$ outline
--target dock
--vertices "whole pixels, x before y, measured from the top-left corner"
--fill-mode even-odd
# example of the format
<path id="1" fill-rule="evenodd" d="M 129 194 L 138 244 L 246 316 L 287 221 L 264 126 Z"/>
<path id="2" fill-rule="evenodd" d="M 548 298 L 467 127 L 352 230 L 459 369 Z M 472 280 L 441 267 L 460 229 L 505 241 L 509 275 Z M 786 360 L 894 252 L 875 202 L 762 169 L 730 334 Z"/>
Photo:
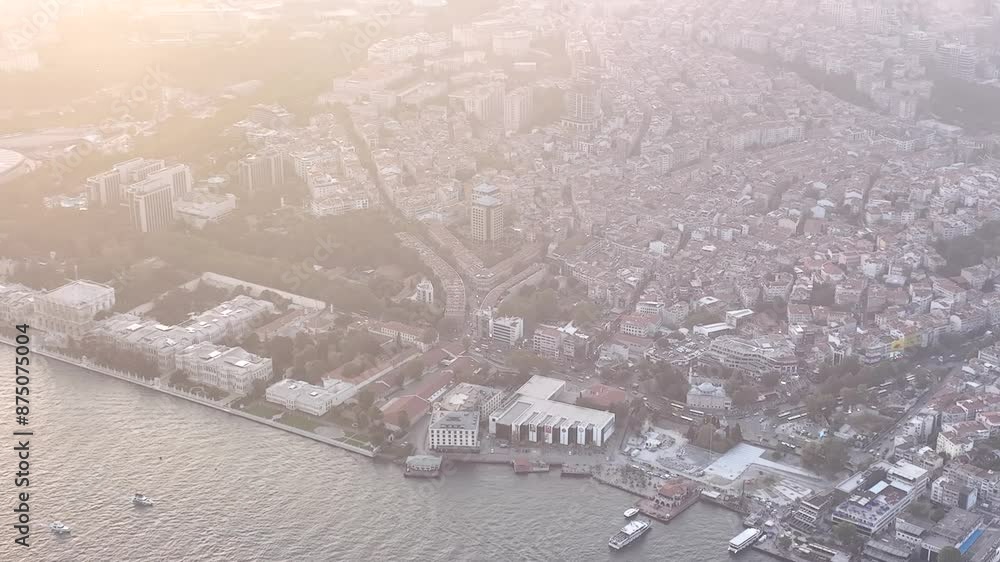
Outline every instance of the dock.
<path id="1" fill-rule="evenodd" d="M 672 506 L 668 506 L 656 503 L 654 500 L 644 499 L 637 502 L 636 506 L 642 514 L 661 522 L 668 523 L 688 509 L 699 501 L 699 494 L 694 492 L 677 504 Z"/>
<path id="2" fill-rule="evenodd" d="M 523 458 L 517 458 L 510 462 L 512 462 L 513 469 L 516 474 L 537 473 L 550 472 L 550 464 L 537 460 L 530 460 Z"/>
<path id="3" fill-rule="evenodd" d="M 588 478 L 592 476 L 592 468 L 590 465 L 580 464 L 562 464 L 560 475 L 567 477 L 584 477 Z"/>
<path id="4" fill-rule="evenodd" d="M 415 455 L 407 458 L 405 464 L 404 473 L 404 477 L 433 478 L 440 476 L 442 461 L 443 458 L 429 455 Z"/>

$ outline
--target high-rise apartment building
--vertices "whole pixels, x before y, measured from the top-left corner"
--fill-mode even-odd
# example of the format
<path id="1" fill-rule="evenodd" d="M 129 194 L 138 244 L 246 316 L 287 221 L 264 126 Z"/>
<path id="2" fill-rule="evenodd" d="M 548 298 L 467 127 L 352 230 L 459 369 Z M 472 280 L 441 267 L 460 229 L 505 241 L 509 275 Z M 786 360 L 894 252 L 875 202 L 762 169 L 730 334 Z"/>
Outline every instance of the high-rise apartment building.
<path id="1" fill-rule="evenodd" d="M 240 184 L 250 192 L 277 186 L 285 181 L 283 156 L 277 151 L 269 151 L 247 156 L 239 161 L 239 170 Z"/>
<path id="2" fill-rule="evenodd" d="M 483 184 L 474 189 L 471 202 L 470 219 L 472 238 L 479 242 L 495 242 L 502 238 L 504 226 L 503 207 L 498 187 Z"/>
<path id="3" fill-rule="evenodd" d="M 172 224 L 174 220 L 173 189 L 173 182 L 166 178 L 148 178 L 143 181 L 133 185 L 129 189 L 129 205 L 132 223 L 134 227 L 141 232 L 146 233 L 158 231 Z"/>

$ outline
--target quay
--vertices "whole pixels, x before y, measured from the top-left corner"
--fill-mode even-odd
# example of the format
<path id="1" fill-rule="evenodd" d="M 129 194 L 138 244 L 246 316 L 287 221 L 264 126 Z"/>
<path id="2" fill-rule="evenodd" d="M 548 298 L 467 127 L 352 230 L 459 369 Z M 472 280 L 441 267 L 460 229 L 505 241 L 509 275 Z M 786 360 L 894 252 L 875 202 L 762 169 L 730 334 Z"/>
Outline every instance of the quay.
<path id="1" fill-rule="evenodd" d="M 550 472 L 550 468 L 549 464 L 539 460 L 529 460 L 525 458 L 517 458 L 512 461 L 513 471 L 518 474 Z"/>
<path id="2" fill-rule="evenodd" d="M 147 379 L 134 374 L 103 367 L 49 350 L 36 348 L 32 348 L 31 353 L 107 376 L 139 386 L 166 394 L 264 425 L 342 449 L 370 458 L 375 457 L 375 452 L 370 450 L 358 447 L 308 431 L 286 425 L 250 414 L 178 389 L 161 386 L 158 379 Z M 0 343 L 15 347 L 14 343 L 4 338 L 0 338 Z"/>
<path id="3" fill-rule="evenodd" d="M 588 478 L 592 476 L 592 468 L 590 465 L 576 464 L 563 464 L 561 468 L 560 476 L 571 477 L 586 477 Z"/>

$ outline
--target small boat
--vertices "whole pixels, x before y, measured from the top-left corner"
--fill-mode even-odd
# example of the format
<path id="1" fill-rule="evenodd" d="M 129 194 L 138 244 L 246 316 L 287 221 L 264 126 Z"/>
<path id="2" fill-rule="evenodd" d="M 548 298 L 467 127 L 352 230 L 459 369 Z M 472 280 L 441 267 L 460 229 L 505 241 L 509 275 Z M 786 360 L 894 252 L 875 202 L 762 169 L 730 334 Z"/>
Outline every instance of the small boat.
<path id="1" fill-rule="evenodd" d="M 141 506 L 145 506 L 150 507 L 154 505 L 153 500 L 141 494 L 137 493 L 133 497 L 131 501 L 134 505 Z"/>
<path id="2" fill-rule="evenodd" d="M 635 516 L 639 513 L 639 509 L 635 508 L 629 508 L 623 514 L 625 518 L 631 518 Z"/>
<path id="3" fill-rule="evenodd" d="M 71 532 L 71 530 L 69 527 L 58 521 L 56 521 L 50 524 L 50 528 L 54 533 L 59 534 L 67 534 Z"/>

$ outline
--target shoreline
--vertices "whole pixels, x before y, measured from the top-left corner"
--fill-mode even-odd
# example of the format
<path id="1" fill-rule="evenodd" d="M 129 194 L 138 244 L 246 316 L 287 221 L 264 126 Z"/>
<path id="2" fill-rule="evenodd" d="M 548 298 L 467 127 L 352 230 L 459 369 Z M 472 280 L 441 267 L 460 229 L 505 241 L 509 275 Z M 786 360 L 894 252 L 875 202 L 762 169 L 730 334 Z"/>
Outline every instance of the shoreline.
<path id="1" fill-rule="evenodd" d="M 375 452 L 335 440 L 312 432 L 289 426 L 242 411 L 218 404 L 212 401 L 171 388 L 163 387 L 148 381 L 157 379 L 147 379 L 128 373 L 88 363 L 84 363 L 77 359 L 48 350 L 32 348 L 31 353 L 70 365 L 136 385 L 151 390 L 156 391 L 219 411 L 322 443 L 342 449 L 346 451 L 374 459 L 376 455 Z M 16 344 L 4 338 L 0 338 L 1 343 L 13 348 Z"/>

